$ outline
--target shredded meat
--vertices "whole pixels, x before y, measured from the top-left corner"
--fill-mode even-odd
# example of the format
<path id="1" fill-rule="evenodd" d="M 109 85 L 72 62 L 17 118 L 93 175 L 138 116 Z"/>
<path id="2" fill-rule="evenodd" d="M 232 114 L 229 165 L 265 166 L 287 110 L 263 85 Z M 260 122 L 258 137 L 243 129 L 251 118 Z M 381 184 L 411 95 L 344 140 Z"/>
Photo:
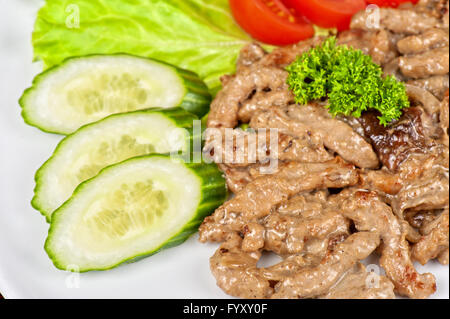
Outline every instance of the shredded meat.
<path id="1" fill-rule="evenodd" d="M 426 145 L 426 143 L 421 122 L 421 111 L 417 108 L 410 108 L 404 112 L 401 119 L 387 129 L 380 124 L 376 113 L 372 112 L 367 112 L 359 119 L 364 131 L 364 135 L 370 140 L 382 163 L 384 165 L 391 170 L 397 170 L 398 166 L 413 152 L 422 152 Z"/>
<path id="2" fill-rule="evenodd" d="M 401 54 L 417 54 L 433 49 L 448 46 L 449 42 L 449 34 L 447 30 L 437 28 L 433 28 L 427 30 L 421 34 L 417 35 L 410 36 L 402 39 L 397 42 L 397 46 L 398 50 Z"/>
<path id="3" fill-rule="evenodd" d="M 438 75 L 423 79 L 411 80 L 410 79 L 407 83 L 411 85 L 419 87 L 428 91 L 432 93 L 437 99 L 441 100 L 445 97 L 445 93 L 449 88 L 449 75 Z"/>
<path id="4" fill-rule="evenodd" d="M 326 294 L 319 297 L 319 298 L 323 299 L 395 299 L 394 286 L 391 281 L 384 276 L 369 272 L 362 263 L 358 263 L 346 273 L 336 285 L 331 288 Z"/>
<path id="5" fill-rule="evenodd" d="M 435 280 L 433 274 L 418 274 L 414 267 L 410 258 L 409 247 L 400 223 L 387 205 L 381 201 L 376 193 L 364 191 L 359 191 L 352 193 L 350 190 L 350 194 L 342 193 L 338 197 L 348 197 L 341 205 L 344 215 L 354 221 L 356 228 L 360 231 L 370 231 L 379 234 L 383 242 L 380 264 L 385 270 L 388 278 L 392 280 L 398 293 L 414 298 L 425 298 L 435 292 L 436 288 Z"/>
<path id="6" fill-rule="evenodd" d="M 326 109 L 327 100 L 312 101 L 307 105 L 296 105 L 293 94 L 285 83 L 288 75 L 285 68 L 299 56 L 322 42 L 325 38 L 317 37 L 289 46 L 278 48 L 268 53 L 258 44 L 250 44 L 243 48 L 237 63 L 236 74 L 221 77 L 223 87 L 211 105 L 207 131 L 204 151 L 222 170 L 233 196 L 203 221 L 199 229 L 199 241 L 220 242 L 220 246 L 210 260 L 210 267 L 219 287 L 232 296 L 244 298 L 395 298 L 395 294 L 415 298 L 427 298 L 436 291 L 436 280 L 431 273 L 420 273 L 414 268 L 413 260 L 425 264 L 435 259 L 445 266 L 449 263 L 449 228 L 448 219 L 449 197 L 449 61 L 448 0 L 422 0 L 416 5 L 407 2 L 397 9 L 381 8 L 379 26 L 370 22 L 369 12 L 359 12 L 352 18 L 351 29 L 337 34 L 338 43 L 361 50 L 382 67 L 385 75 L 390 74 L 404 82 L 411 106 L 403 111 L 402 117 L 386 126 L 380 125 L 375 111 L 365 111 L 359 119 L 349 116 L 331 116 Z M 386 276 L 373 273 L 360 262 L 373 253 L 380 256 L 379 263 Z M 260 260 L 266 253 L 277 254 L 283 260 L 269 267 L 261 267 Z M 269 129 L 274 129 L 275 142 L 270 138 Z M 239 124 L 248 124 L 249 130 L 241 130 Z M 278 163 L 273 170 L 269 170 L 273 162 Z"/>
<path id="7" fill-rule="evenodd" d="M 412 251 L 412 258 L 418 261 L 424 266 L 429 260 L 437 258 L 441 254 L 448 250 L 449 246 L 449 212 L 447 208 L 440 216 L 430 223 L 421 229 L 424 236 L 423 236 L 421 240 L 413 246 Z"/>
<path id="8" fill-rule="evenodd" d="M 254 128 L 268 127 L 277 128 L 286 133 L 301 136 L 306 134 L 313 136 L 318 135 L 324 146 L 334 151 L 346 160 L 360 167 L 373 168 L 378 167 L 378 159 L 371 146 L 345 122 L 332 118 L 330 114 L 320 105 L 310 105 L 298 107 L 292 104 L 285 108 L 272 108 L 268 110 L 257 113 L 252 119 L 250 126 Z M 333 134 L 328 133 L 333 132 Z"/>
<path id="9" fill-rule="evenodd" d="M 395 33 L 402 34 L 419 34 L 429 29 L 442 26 L 442 22 L 437 18 L 427 13 L 419 12 L 413 9 L 408 9 L 400 10 L 389 8 L 380 8 L 380 28 L 389 30 Z M 371 30 L 372 25 L 367 23 L 370 19 L 368 12 L 362 11 L 353 16 L 351 24 L 351 28 L 354 29 Z"/>
<path id="10" fill-rule="evenodd" d="M 400 57 L 399 64 L 400 69 L 403 75 L 409 78 L 417 79 L 418 78 L 424 78 L 435 75 L 444 75 L 448 74 L 449 70 L 449 46 L 441 48 L 433 49 L 416 55 L 410 56 L 404 56 Z"/>
<path id="11" fill-rule="evenodd" d="M 200 227 L 200 241 L 223 241 L 228 231 L 242 231 L 246 222 L 265 217 L 271 212 L 272 207 L 281 203 L 297 193 L 316 189 L 329 188 L 341 188 L 350 185 L 356 184 L 358 180 L 357 172 L 353 166 L 345 163 L 341 160 L 337 159 L 332 161 L 324 163 L 301 163 L 291 162 L 280 168 L 276 174 L 260 176 L 248 184 L 233 198 L 228 201 L 216 210 L 213 215 L 206 218 Z"/>

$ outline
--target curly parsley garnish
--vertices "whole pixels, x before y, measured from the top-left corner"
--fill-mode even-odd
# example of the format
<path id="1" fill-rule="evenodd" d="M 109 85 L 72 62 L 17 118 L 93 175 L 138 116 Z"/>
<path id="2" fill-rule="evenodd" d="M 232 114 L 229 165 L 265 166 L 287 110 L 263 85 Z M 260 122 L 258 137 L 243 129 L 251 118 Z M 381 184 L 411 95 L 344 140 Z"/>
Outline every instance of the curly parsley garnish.
<path id="1" fill-rule="evenodd" d="M 336 115 L 340 114 L 360 117 L 362 112 L 369 109 L 375 109 L 381 114 L 378 118 L 381 124 L 385 126 L 402 115 L 401 110 L 410 106 L 404 84 L 390 75 L 383 78 L 383 73 L 381 67 L 372 61 L 371 57 L 358 50 L 342 45 L 337 47 L 335 37 L 330 37 L 319 46 L 300 56 L 297 60 L 287 67 L 289 74 L 287 82 L 295 97 L 295 102 L 299 104 L 306 104 L 310 101 L 327 97 L 329 105 L 327 106 L 331 114 Z"/>

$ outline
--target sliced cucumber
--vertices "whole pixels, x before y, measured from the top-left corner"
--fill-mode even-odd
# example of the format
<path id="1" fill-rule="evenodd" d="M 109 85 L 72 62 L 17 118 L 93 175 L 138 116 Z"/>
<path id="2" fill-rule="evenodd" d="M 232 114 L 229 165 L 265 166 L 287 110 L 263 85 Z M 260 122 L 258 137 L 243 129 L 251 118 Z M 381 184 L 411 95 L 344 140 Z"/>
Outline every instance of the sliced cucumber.
<path id="1" fill-rule="evenodd" d="M 104 270 L 112 268 L 124 262 L 131 262 L 153 254 L 164 248 L 172 247 L 181 243 L 196 231 L 202 220 L 224 201 L 226 196 L 226 185 L 221 173 L 215 164 L 189 164 L 179 160 L 175 160 L 166 155 L 155 154 L 130 159 L 106 168 L 95 177 L 79 185 L 70 199 L 55 211 L 45 246 L 47 252 L 57 268 L 65 270 L 77 269 L 81 272 L 93 270 Z"/>
<path id="2" fill-rule="evenodd" d="M 180 108 L 171 109 L 152 109 L 112 115 L 100 121 L 86 125 L 62 140 L 59 144 L 51 158 L 36 172 L 36 182 L 35 195 L 31 204 L 44 215 L 50 221 L 52 212 L 67 200 L 72 194 L 75 188 L 82 182 L 94 176 L 105 167 L 136 156 L 154 153 L 167 153 L 179 151 L 187 151 L 191 142 L 191 129 L 195 116 Z"/>
<path id="3" fill-rule="evenodd" d="M 119 54 L 115 55 L 94 55 L 82 57 L 70 58 L 61 64 L 42 73 L 34 79 L 32 87 L 25 91 L 19 102 L 22 107 L 22 116 L 27 123 L 47 132 L 69 134 L 84 125 L 98 120 L 112 114 L 156 107 L 168 108 L 179 106 L 200 117 L 207 113 L 211 99 L 210 95 L 206 86 L 194 73 L 163 63 L 149 59 L 128 55 Z"/>

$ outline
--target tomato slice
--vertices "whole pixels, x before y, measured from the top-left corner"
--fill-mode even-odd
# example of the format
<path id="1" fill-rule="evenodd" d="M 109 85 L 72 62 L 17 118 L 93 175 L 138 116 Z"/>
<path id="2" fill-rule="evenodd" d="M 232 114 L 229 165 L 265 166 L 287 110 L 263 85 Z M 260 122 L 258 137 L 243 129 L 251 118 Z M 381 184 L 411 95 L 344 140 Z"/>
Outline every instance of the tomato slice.
<path id="1" fill-rule="evenodd" d="M 367 0 L 365 1 L 369 4 L 375 4 L 381 7 L 393 7 L 395 8 L 399 6 L 400 4 L 408 2 L 411 2 L 415 4 L 420 0 Z"/>
<path id="2" fill-rule="evenodd" d="M 303 15 L 313 23 L 324 28 L 337 28 L 339 31 L 348 29 L 353 15 L 357 12 L 365 9 L 366 5 L 365 0 L 283 0 L 283 2 L 287 7 L 292 8 Z"/>
<path id="3" fill-rule="evenodd" d="M 292 44 L 311 37 L 314 35 L 314 30 L 312 25 L 301 16 L 296 14 L 295 10 L 288 10 L 280 0 L 230 0 L 230 5 L 234 18 L 243 29 L 256 39 L 267 44 L 280 45 Z"/>

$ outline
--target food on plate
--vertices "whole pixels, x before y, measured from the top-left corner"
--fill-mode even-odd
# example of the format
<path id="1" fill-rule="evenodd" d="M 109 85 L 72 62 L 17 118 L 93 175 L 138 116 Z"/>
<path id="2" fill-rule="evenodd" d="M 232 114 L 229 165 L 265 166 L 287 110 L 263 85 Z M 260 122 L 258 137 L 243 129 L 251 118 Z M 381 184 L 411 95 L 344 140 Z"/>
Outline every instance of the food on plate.
<path id="1" fill-rule="evenodd" d="M 35 195 L 32 201 L 33 206 L 41 212 L 50 222 L 53 211 L 59 207 L 70 197 L 77 186 L 82 182 L 95 176 L 103 168 L 130 158 L 153 153 L 188 152 L 192 143 L 192 124 L 197 118 L 181 108 L 165 109 L 152 109 L 112 115 L 100 121 L 84 126 L 62 140 L 51 157 L 36 173 L 36 182 Z"/>
<path id="2" fill-rule="evenodd" d="M 114 55 L 95 55 L 71 58 L 59 65 L 47 70 L 35 77 L 32 87 L 26 90 L 20 100 L 23 117 L 28 124 L 35 126 L 44 131 L 63 134 L 69 134 L 86 124 L 94 122 L 112 114 L 132 111 L 154 107 L 169 108 L 179 106 L 199 116 L 207 113 L 211 97 L 206 86 L 196 74 L 155 60 L 122 54 Z"/>
<path id="3" fill-rule="evenodd" d="M 233 144 L 240 138 L 244 146 L 231 148 L 236 158 L 243 151 L 243 161 L 237 163 L 222 161 L 228 151 L 220 152 L 224 140 L 215 141 L 215 134 L 207 134 L 205 150 L 224 172 L 228 187 L 235 195 L 205 218 L 199 229 L 200 242 L 219 242 L 220 246 L 210 260 L 210 267 L 219 287 L 229 295 L 244 298 L 393 298 L 397 295 L 413 298 L 428 298 L 437 290 L 434 274 L 418 272 L 413 262 L 426 263 L 434 259 L 448 266 L 449 242 L 448 208 L 449 204 L 449 181 L 448 16 L 448 1 L 423 0 L 416 5 L 404 4 L 398 9 L 380 7 L 380 28 L 370 28 L 365 24 L 366 12 L 356 13 L 351 22 L 351 30 L 340 32 L 336 38 L 336 46 L 329 50 L 332 40 L 316 37 L 268 53 L 258 44 L 246 45 L 238 59 L 235 74 L 222 77 L 223 88 L 212 101 L 207 127 L 223 133 L 232 128 Z M 340 81 L 350 84 L 353 79 L 357 96 L 348 95 L 349 100 L 358 98 L 359 103 L 341 103 L 341 107 L 354 106 L 349 112 L 327 112 L 333 96 L 327 95 L 326 74 L 330 67 L 325 63 L 336 48 L 360 58 L 367 70 L 348 67 L 347 78 Z M 373 75 L 387 86 L 378 91 L 382 98 L 391 99 L 388 108 L 376 109 L 370 102 L 371 86 L 359 84 Z M 367 256 L 379 256 L 378 274 L 373 273 L 361 263 Z M 260 260 L 267 252 L 276 254 L 283 260 L 271 266 L 260 266 Z M 262 145 L 263 155 L 251 161 L 249 141 L 253 139 Z M 277 144 L 272 144 L 259 129 L 276 129 Z M 278 160 L 278 167 L 269 173 L 265 172 L 269 160 Z M 288 82 L 294 83 L 296 78 L 299 86 L 291 92 Z M 369 62 L 370 57 L 380 68 Z"/>
<path id="4" fill-rule="evenodd" d="M 91 270 L 106 270 L 124 262 L 129 262 L 154 254 L 162 249 L 172 247 L 181 244 L 193 233 L 206 215 L 224 201 L 226 194 L 225 182 L 215 164 L 192 164 L 163 155 L 158 154 L 133 158 L 104 169 L 95 177 L 78 186 L 71 198 L 54 212 L 45 248 L 57 268 L 83 272 Z"/>
<path id="5" fill-rule="evenodd" d="M 25 121 L 45 131 L 70 135 L 63 139 L 52 156 L 37 173 L 33 206 L 42 212 L 51 223 L 45 249 L 57 268 L 74 271 L 106 270 L 182 243 L 198 229 L 200 242 L 220 242 L 220 246 L 210 260 L 211 271 L 219 287 L 232 296 L 250 298 L 393 298 L 397 295 L 426 299 L 436 291 L 436 279 L 432 273 L 419 273 L 413 262 L 425 264 L 434 259 L 448 265 L 449 245 L 449 76 L 448 0 L 421 0 L 416 6 L 403 0 L 366 2 L 379 5 L 379 23 L 366 23 L 373 13 L 362 0 L 331 1 L 263 0 L 242 1 L 226 0 L 147 1 L 137 0 L 132 5 L 116 0 L 100 5 L 93 1 L 79 0 L 84 22 L 76 33 L 63 26 L 59 9 L 65 1 L 56 0 L 40 9 L 33 37 L 35 56 L 43 59 L 47 70 L 38 76 L 20 100 Z M 196 136 L 191 124 L 200 117 L 208 128 L 203 153 L 216 163 L 192 163 L 182 157 L 159 153 L 185 153 Z M 267 252 L 277 254 L 283 261 L 269 267 L 259 263 Z M 364 264 L 366 257 L 378 255 L 383 274 Z M 292 45 L 275 48 L 253 42 L 234 22 L 228 8 L 240 26 L 258 41 L 278 45 Z M 84 38 L 82 34 L 98 34 L 100 29 L 105 37 Z M 121 24 L 124 13 L 135 24 Z M 257 157 L 251 145 L 257 141 Z M 226 202 L 227 188 L 233 193 Z"/>

